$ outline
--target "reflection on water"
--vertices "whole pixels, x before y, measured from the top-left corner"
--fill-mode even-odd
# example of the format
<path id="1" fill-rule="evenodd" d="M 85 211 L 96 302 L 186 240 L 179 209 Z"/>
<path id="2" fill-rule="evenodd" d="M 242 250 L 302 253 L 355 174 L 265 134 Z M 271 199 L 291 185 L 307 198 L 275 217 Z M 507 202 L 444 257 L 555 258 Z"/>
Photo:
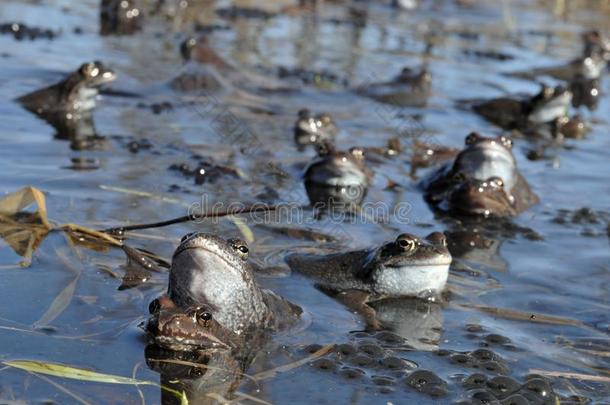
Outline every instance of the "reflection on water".
<path id="1" fill-rule="evenodd" d="M 148 345 L 145 350 L 146 363 L 149 367 L 160 374 L 160 384 L 175 391 L 161 390 L 161 400 L 163 404 L 181 404 L 181 399 L 175 393 L 185 393 L 188 398 L 189 403 L 200 404 L 213 404 L 232 397 L 232 395 L 237 388 L 251 359 L 246 358 L 240 360 L 239 356 L 228 350 L 212 350 L 197 352 L 176 352 L 164 350 L 156 346 Z"/>

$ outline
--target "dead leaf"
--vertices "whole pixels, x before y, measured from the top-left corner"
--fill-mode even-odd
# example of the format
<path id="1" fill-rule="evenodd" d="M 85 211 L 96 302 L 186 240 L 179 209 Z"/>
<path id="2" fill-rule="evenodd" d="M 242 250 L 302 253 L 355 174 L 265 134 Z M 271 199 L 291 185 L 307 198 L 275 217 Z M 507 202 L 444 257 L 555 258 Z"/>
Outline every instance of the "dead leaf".
<path id="1" fill-rule="evenodd" d="M 26 268 L 31 262 L 31 258 L 33 253 L 52 228 L 51 224 L 48 222 L 45 197 L 41 191 L 33 187 L 29 186 L 23 188 L 0 199 L 0 236 L 16 253 L 24 258 L 20 265 Z M 22 211 L 33 204 L 36 204 L 37 209 L 34 213 Z"/>
<path id="2" fill-rule="evenodd" d="M 43 192 L 31 186 L 27 186 L 0 199 L 0 215 L 7 216 L 13 216 L 21 212 L 33 203 L 36 203 L 38 209 L 36 212 L 43 225 L 49 229 L 52 228 L 47 219 L 46 202 Z"/>

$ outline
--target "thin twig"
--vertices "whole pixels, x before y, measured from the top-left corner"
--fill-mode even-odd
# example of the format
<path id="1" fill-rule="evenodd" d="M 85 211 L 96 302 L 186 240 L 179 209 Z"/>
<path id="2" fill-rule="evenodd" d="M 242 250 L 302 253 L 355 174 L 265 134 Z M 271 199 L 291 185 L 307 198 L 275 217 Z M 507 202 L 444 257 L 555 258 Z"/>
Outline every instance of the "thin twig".
<path id="1" fill-rule="evenodd" d="M 220 211 L 215 211 L 196 214 L 190 214 L 164 221 L 145 224 L 138 224 L 106 229 L 99 231 L 108 234 L 121 234 L 128 231 L 163 227 L 175 224 L 198 220 L 209 218 L 214 218 L 248 213 L 263 212 L 268 212 L 276 210 L 279 206 L 268 206 L 260 204 L 256 204 L 239 208 Z"/>

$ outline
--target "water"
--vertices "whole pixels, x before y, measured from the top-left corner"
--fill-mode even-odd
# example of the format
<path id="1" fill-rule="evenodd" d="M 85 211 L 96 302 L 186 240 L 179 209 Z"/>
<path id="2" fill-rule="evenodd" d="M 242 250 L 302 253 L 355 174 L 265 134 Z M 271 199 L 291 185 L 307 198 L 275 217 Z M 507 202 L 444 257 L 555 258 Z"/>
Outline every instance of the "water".
<path id="1" fill-rule="evenodd" d="M 433 91 L 425 108 L 391 109 L 338 86 L 324 91 L 308 85 L 299 91 L 274 93 L 251 101 L 227 93 L 212 100 L 202 93 L 179 94 L 165 84 L 183 70 L 177 47 L 191 24 L 152 18 L 141 33 L 128 37 L 99 37 L 97 1 L 70 2 L 55 0 L 21 2 L 9 0 L 0 3 L 0 22 L 17 21 L 62 32 L 55 40 L 16 41 L 12 36 L 0 35 L 2 99 L 0 103 L 0 189 L 4 194 L 30 184 L 46 192 L 49 217 L 56 223 L 72 222 L 98 229 L 129 223 L 153 222 L 183 215 L 192 203 L 254 202 L 277 191 L 275 202 L 308 203 L 298 175 L 314 151 L 300 152 L 293 143 L 292 126 L 299 108 L 330 112 L 341 127 L 337 146 L 381 146 L 404 130 L 420 133 L 424 141 L 459 147 L 470 130 L 495 135 L 501 131 L 456 105 L 459 99 L 538 91 L 537 83 L 508 77 L 502 73 L 561 63 L 580 53 L 579 32 L 592 28 L 608 29 L 610 12 L 603 2 L 567 1 L 565 16 L 552 11 L 564 2 L 507 1 L 500 4 L 479 1 L 472 7 L 460 7 L 449 1 L 425 1 L 417 11 L 398 13 L 383 4 L 369 4 L 366 26 L 348 23 L 345 5 L 327 5 L 317 20 L 306 15 L 223 21 L 202 5 L 201 22 L 232 26 L 212 33 L 210 42 L 221 55 L 253 75 L 281 66 L 330 71 L 354 85 L 391 78 L 404 66 L 427 63 L 433 75 Z M 380 366 L 361 365 L 365 378 L 345 379 L 340 368 L 351 364 L 350 356 L 326 355 L 328 371 L 307 362 L 255 383 L 242 378 L 237 391 L 271 403 L 411 403 L 446 403 L 470 396 L 460 381 L 477 370 L 451 360 L 439 350 L 470 352 L 486 345 L 501 358 L 506 373 L 521 384 L 532 369 L 606 377 L 605 381 L 551 378 L 554 390 L 563 396 L 579 395 L 603 402 L 609 400 L 610 259 L 607 232 L 609 205 L 608 166 L 610 101 L 604 96 L 595 112 L 580 111 L 592 125 L 587 137 L 548 152 L 549 160 L 529 161 L 525 156 L 531 145 L 518 139 L 514 150 L 521 171 L 542 201 L 512 222 L 530 232 L 497 232 L 482 224 L 476 225 L 488 240 L 485 246 L 456 256 L 449 281 L 450 299 L 441 305 L 402 303 L 397 310 L 398 329 L 416 349 L 398 351 L 390 345 L 382 357 L 398 357 L 406 361 L 395 374 Z M 96 251 L 71 245 L 61 233 L 51 233 L 35 253 L 30 268 L 10 267 L 21 259 L 7 246 L 0 243 L 0 330 L 1 360 L 27 359 L 58 363 L 142 380 L 159 381 L 159 374 L 145 365 L 145 337 L 138 325 L 146 318 L 148 303 L 166 289 L 166 273 L 157 273 L 137 288 L 119 290 L 126 260 L 121 250 Z M 365 202 L 384 201 L 391 209 L 409 203 L 408 215 L 381 222 L 338 223 L 327 219 L 315 220 L 307 209 L 298 221 L 251 225 L 256 240 L 249 247 L 256 261 L 277 266 L 285 253 L 319 246 L 315 242 L 274 232 L 270 227 L 311 228 L 336 239 L 327 249 L 353 249 L 376 245 L 405 230 L 422 236 L 432 231 L 460 231 L 460 224 L 436 216 L 424 202 L 405 155 L 372 164 L 376 176 Z M 54 139 L 55 130 L 11 101 L 17 96 L 52 83 L 83 62 L 100 59 L 117 71 L 119 79 L 109 87 L 144 94 L 144 99 L 103 96 L 94 114 L 96 130 L 108 140 L 101 151 L 74 151 L 66 141 Z M 373 337 L 349 333 L 364 329 L 359 317 L 314 288 L 307 279 L 296 276 L 261 279 L 261 283 L 304 307 L 309 325 L 276 337 L 246 371 L 249 375 L 309 357 L 308 344 L 380 342 Z M 0 368 L 0 402 L 160 403 L 161 390 L 153 386 L 111 385 L 52 378 L 52 383 L 21 370 Z M 232 221 L 222 220 L 134 232 L 128 241 L 168 259 L 183 233 L 195 230 L 217 232 L 228 237 L 241 234 Z M 172 164 L 196 164 L 193 154 L 209 156 L 244 173 L 242 179 L 229 176 L 201 185 L 168 168 Z M 424 395 L 405 383 L 406 372 L 415 368 L 431 370 L 448 384 L 446 397 Z M 218 123 L 230 113 L 249 134 L 237 144 L 227 141 L 227 129 Z M 463 50 L 493 50 L 513 57 L 505 61 L 476 57 Z M 572 221 L 573 212 L 585 206 L 598 215 L 597 223 Z M 153 147 L 131 154 L 126 144 L 147 139 Z M 158 114 L 143 106 L 168 101 L 174 109 Z M 93 170 L 73 170 L 73 159 L 86 158 Z M 393 115 L 420 115 L 420 122 Z M 389 386 L 379 381 L 379 375 L 391 376 Z M 203 393 L 191 403 L 211 401 Z M 401 187 L 386 190 L 389 179 Z M 426 41 L 434 44 L 425 57 Z"/>

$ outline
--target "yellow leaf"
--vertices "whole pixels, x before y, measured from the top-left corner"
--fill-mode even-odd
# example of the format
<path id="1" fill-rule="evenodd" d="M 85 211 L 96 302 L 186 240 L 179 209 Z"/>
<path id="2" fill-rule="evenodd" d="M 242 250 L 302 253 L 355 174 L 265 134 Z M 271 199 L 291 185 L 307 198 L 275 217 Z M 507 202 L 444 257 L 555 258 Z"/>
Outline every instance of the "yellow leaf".
<path id="1" fill-rule="evenodd" d="M 242 218 L 235 216 L 231 216 L 227 217 L 233 222 L 243 236 L 246 242 L 249 243 L 253 243 L 255 239 L 252 230 Z"/>
<path id="2" fill-rule="evenodd" d="M 35 202 L 38 208 L 36 212 L 42 224 L 49 229 L 51 228 L 47 218 L 46 201 L 43 193 L 39 190 L 31 186 L 27 186 L 0 199 L 0 215 L 7 216 L 14 216 Z"/>
<path id="3" fill-rule="evenodd" d="M 149 385 L 158 387 L 175 395 L 180 399 L 182 404 L 188 404 L 188 400 L 186 394 L 158 384 L 152 381 L 142 380 L 126 377 L 95 372 L 88 370 L 60 364 L 28 360 L 10 360 L 1 362 L 5 365 L 30 372 L 70 379 L 93 382 L 128 385 Z"/>
<path id="4" fill-rule="evenodd" d="M 16 253 L 25 258 L 20 264 L 25 267 L 30 264 L 32 255 L 52 227 L 48 221 L 45 198 L 43 192 L 33 187 L 27 186 L 0 199 L 0 236 Z M 34 213 L 24 212 L 22 211 L 32 204 L 36 204 L 37 209 Z"/>
<path id="5" fill-rule="evenodd" d="M 117 384 L 142 385 L 158 385 L 151 381 L 141 380 L 125 377 L 100 373 L 84 369 L 77 368 L 56 363 L 50 363 L 38 361 L 26 360 L 11 360 L 1 362 L 8 366 L 32 372 L 59 377 L 84 381 Z"/>

